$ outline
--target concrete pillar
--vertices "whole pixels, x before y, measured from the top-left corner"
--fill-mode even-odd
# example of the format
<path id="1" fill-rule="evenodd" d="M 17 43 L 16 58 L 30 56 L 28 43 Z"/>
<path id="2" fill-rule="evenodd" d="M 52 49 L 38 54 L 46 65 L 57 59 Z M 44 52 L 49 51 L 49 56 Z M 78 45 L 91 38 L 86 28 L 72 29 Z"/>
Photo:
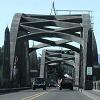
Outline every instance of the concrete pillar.
<path id="1" fill-rule="evenodd" d="M 46 50 L 44 50 L 43 49 L 41 58 L 40 71 L 40 77 L 42 78 L 46 77 L 44 76 L 45 66 L 45 56 Z"/>
<path id="2" fill-rule="evenodd" d="M 90 85 L 92 81 L 92 80 L 90 77 L 88 81 L 87 78 L 87 74 L 86 76 L 87 72 L 86 74 L 87 70 L 87 67 L 91 67 L 93 66 L 88 66 L 89 64 L 87 59 L 92 56 L 88 55 L 88 51 L 89 53 L 88 48 L 88 34 L 91 27 L 90 15 L 88 14 L 84 14 L 82 15 L 82 19 L 83 33 L 83 38 L 82 36 L 83 40 L 82 53 L 82 59 L 83 57 L 82 62 L 82 67 L 81 71 L 84 71 L 80 74 L 83 75 L 81 77 L 83 81 L 82 82 L 82 87 L 85 89 L 92 89 L 92 85 Z"/>

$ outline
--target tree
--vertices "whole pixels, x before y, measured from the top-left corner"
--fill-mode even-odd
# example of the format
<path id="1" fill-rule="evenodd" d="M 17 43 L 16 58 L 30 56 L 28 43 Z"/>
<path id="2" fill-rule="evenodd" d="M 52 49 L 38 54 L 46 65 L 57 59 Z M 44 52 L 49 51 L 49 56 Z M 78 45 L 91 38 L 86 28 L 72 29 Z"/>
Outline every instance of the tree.
<path id="1" fill-rule="evenodd" d="M 0 47 L 0 70 L 1 68 L 1 67 L 3 63 L 3 47 Z"/>
<path id="2" fill-rule="evenodd" d="M 3 60 L 3 47 L 0 47 L 0 88 L 1 86 L 1 82 L 2 76 L 2 72 Z"/>

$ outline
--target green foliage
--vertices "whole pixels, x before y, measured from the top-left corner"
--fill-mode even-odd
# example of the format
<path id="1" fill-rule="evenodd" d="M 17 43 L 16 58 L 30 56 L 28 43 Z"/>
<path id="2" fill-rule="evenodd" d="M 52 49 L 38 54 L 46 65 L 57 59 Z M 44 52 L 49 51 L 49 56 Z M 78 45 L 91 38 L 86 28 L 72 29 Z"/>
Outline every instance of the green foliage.
<path id="1" fill-rule="evenodd" d="M 0 78 L 2 74 L 2 70 L 3 60 L 3 47 L 0 47 Z"/>
<path id="2" fill-rule="evenodd" d="M 0 68 L 3 62 L 3 52 L 1 46 L 0 49 Z"/>
<path id="3" fill-rule="evenodd" d="M 0 80 L 2 76 L 2 66 L 0 69 Z"/>

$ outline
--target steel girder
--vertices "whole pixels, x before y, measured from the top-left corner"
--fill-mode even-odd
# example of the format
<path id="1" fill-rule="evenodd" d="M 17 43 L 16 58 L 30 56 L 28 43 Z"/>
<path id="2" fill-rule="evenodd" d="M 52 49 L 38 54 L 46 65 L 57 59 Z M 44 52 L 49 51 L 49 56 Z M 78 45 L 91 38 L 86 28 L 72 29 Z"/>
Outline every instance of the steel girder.
<path id="1" fill-rule="evenodd" d="M 60 49 L 57 54 L 57 51 L 52 51 L 51 53 L 49 49 L 49 51 L 46 50 L 45 55 L 46 62 L 45 63 L 49 64 L 47 63 L 57 62 L 65 62 L 63 63 L 70 65 L 68 66 L 73 66 L 73 68 L 75 64 L 74 63 L 75 57 L 74 56 L 74 52 L 69 54 L 68 54 L 70 50 L 65 50 L 64 52 L 64 50 L 61 51 Z M 65 54 L 65 51 L 67 52 Z"/>
<path id="2" fill-rule="evenodd" d="M 14 64 L 15 52 L 17 47 L 17 43 L 21 41 L 34 40 L 51 45 L 61 46 L 66 47 L 75 51 L 79 53 L 80 53 L 80 68 L 81 70 L 80 75 L 81 79 L 80 83 L 81 87 L 85 88 L 86 76 L 86 72 L 87 64 L 88 62 L 88 66 L 93 66 L 93 64 L 97 64 L 98 63 L 97 58 L 97 49 L 94 34 L 92 31 L 91 22 L 90 17 L 91 16 L 87 14 L 83 14 L 67 15 L 43 15 L 25 14 L 21 14 L 17 13 L 14 17 L 12 23 L 10 31 L 10 62 L 11 68 L 12 68 Z M 77 49 L 73 46 L 66 43 L 62 44 L 63 43 L 59 44 L 58 42 L 50 41 L 43 39 L 45 37 L 56 37 L 71 41 L 76 42 L 80 44 L 80 48 L 79 50 Z M 91 55 L 93 60 L 92 59 L 92 64 L 90 64 L 87 56 L 90 55 Z M 90 44 L 91 46 L 91 52 L 89 52 L 88 47 Z M 91 41 L 88 43 L 89 37 L 90 39 Z M 93 34 L 90 37 L 89 36 L 89 34 Z M 50 28 L 51 26 L 56 28 Z M 90 31 L 91 29 L 91 32 L 88 31 Z M 27 46 L 26 49 L 28 48 Z"/>
<path id="3" fill-rule="evenodd" d="M 66 66 L 67 69 L 69 67 L 73 70 L 75 66 L 75 52 L 71 50 L 45 50 L 45 48 L 42 52 L 41 62 L 40 69 L 41 67 L 40 73 L 43 73 L 39 75 L 41 76 L 39 77 L 43 77 L 47 78 L 47 69 L 49 69 L 50 65 L 53 66 L 51 65 L 56 63 L 60 68 L 61 66 L 60 67 L 61 63 L 63 63 L 62 67 Z"/>
<path id="4" fill-rule="evenodd" d="M 79 48 L 75 47 L 71 46 L 73 45 L 67 44 L 68 43 L 72 41 L 60 40 L 56 41 L 52 41 L 52 44 L 51 41 L 50 43 L 48 39 L 48 43 L 46 40 L 46 44 L 44 40 L 43 42 L 45 43 L 42 43 L 38 45 L 34 46 L 31 48 L 29 48 L 29 52 L 31 52 L 33 50 L 39 49 L 44 47 L 53 46 L 59 46 L 64 48 L 68 48 L 72 50 L 77 52 L 78 54 L 80 52 Z M 40 39 L 39 42 L 41 41 Z M 35 40 L 36 40 L 36 39 L 35 38 Z"/>

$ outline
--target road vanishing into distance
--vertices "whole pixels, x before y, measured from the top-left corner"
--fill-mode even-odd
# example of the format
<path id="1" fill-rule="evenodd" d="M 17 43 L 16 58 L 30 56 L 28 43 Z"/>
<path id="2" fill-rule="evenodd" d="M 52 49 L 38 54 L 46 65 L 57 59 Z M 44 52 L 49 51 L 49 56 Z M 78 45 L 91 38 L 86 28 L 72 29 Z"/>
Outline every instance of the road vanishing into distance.
<path id="1" fill-rule="evenodd" d="M 25 90 L 21 91 L 12 93 L 4 94 L 0 94 L 0 100 L 93 100 L 93 99 L 85 95 L 81 92 L 80 92 L 76 89 L 72 90 L 74 91 L 66 89 L 60 90 L 57 88 L 48 88 L 46 91 L 41 89 L 31 90 L 33 89 Z"/>

